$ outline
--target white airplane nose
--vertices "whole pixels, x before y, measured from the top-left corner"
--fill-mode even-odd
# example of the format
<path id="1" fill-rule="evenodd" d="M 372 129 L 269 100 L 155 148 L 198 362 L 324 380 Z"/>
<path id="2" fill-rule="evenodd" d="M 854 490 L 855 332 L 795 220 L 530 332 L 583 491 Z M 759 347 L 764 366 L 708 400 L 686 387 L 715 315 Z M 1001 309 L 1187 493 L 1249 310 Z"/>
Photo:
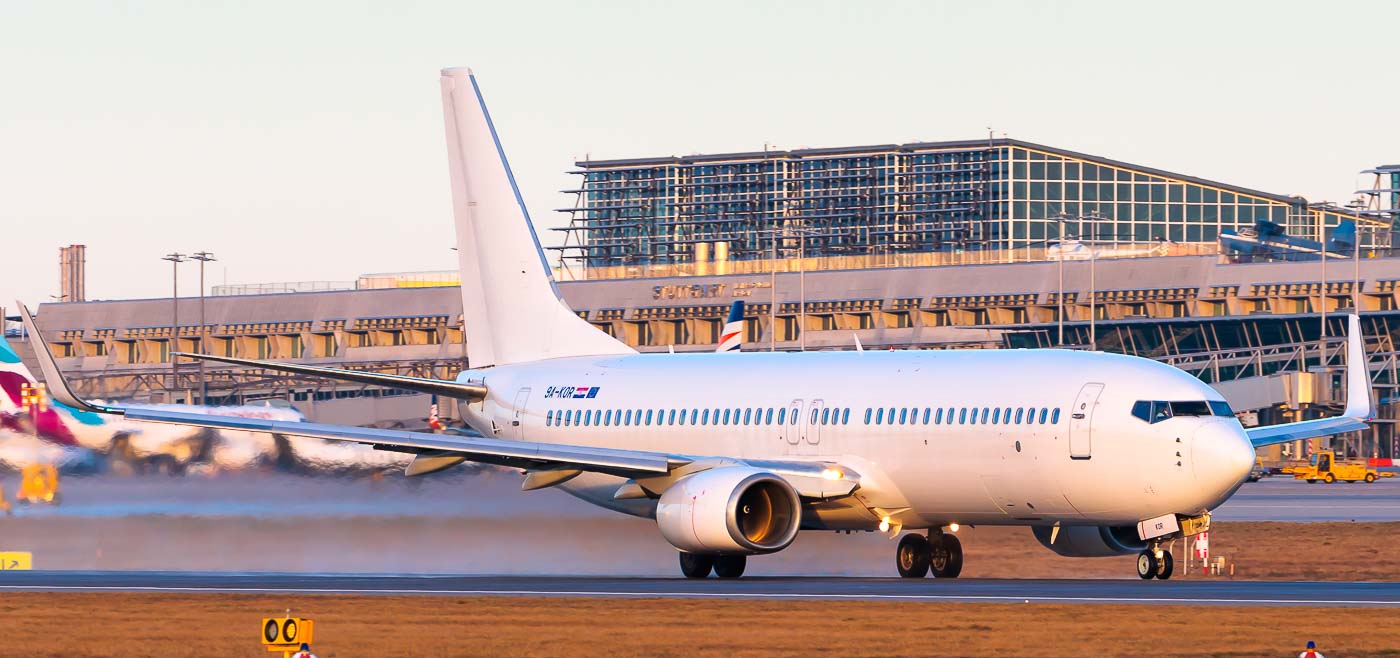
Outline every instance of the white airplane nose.
<path id="1" fill-rule="evenodd" d="M 1222 420 L 1207 423 L 1196 431 L 1191 446 L 1191 456 L 1193 472 L 1199 484 L 1215 493 L 1230 493 L 1247 478 L 1255 462 L 1255 450 L 1239 425 Z"/>

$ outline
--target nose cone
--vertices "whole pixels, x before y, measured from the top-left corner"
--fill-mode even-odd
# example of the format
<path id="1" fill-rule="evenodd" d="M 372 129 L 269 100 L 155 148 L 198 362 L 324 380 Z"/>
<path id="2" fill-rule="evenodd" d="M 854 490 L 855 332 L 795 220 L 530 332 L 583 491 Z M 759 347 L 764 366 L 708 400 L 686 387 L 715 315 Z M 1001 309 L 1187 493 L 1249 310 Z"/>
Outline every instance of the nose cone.
<path id="1" fill-rule="evenodd" d="M 1210 498 L 1205 507 L 1212 508 L 1219 504 L 1246 480 L 1255 463 L 1255 451 L 1239 424 L 1221 420 L 1214 420 L 1204 425 L 1195 432 L 1191 447 L 1191 456 L 1193 472 L 1202 492 Z"/>

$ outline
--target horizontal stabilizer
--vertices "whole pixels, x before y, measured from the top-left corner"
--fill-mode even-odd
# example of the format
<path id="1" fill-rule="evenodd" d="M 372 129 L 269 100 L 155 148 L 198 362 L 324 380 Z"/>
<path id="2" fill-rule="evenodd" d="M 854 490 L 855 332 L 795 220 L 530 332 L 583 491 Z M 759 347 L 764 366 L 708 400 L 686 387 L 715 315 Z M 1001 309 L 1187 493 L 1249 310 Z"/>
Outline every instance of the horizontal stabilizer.
<path id="1" fill-rule="evenodd" d="M 288 363 L 199 354 L 176 352 L 176 356 L 199 360 L 224 363 L 358 383 L 410 390 L 475 401 L 485 398 L 487 390 L 483 384 L 429 379 Z"/>

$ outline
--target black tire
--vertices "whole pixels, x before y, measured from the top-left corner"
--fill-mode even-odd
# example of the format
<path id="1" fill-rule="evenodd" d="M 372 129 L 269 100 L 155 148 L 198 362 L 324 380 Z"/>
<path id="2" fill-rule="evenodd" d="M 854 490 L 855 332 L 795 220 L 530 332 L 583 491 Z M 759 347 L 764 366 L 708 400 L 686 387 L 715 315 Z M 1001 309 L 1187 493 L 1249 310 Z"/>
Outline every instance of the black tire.
<path id="1" fill-rule="evenodd" d="M 1318 481 L 1315 479 L 1307 479 L 1306 482 L 1310 484 L 1316 483 Z"/>
<path id="2" fill-rule="evenodd" d="M 746 563 L 746 555 L 722 555 L 714 558 L 714 572 L 717 577 L 729 579 L 741 577 L 745 571 Z"/>
<path id="3" fill-rule="evenodd" d="M 896 554 L 896 564 L 899 575 L 904 578 L 922 578 L 926 576 L 929 570 L 930 562 L 930 543 L 923 535 L 915 534 L 906 534 L 899 542 Z"/>
<path id="4" fill-rule="evenodd" d="M 1154 553 L 1150 550 L 1145 550 L 1139 553 L 1137 561 L 1137 572 L 1140 578 L 1144 580 L 1148 580 L 1154 578 L 1156 574 L 1158 561 Z"/>
<path id="5" fill-rule="evenodd" d="M 1169 551 L 1164 551 L 1158 561 L 1157 569 L 1155 571 L 1155 577 L 1160 580 L 1167 580 L 1172 576 L 1174 567 L 1174 559 Z"/>
<path id="6" fill-rule="evenodd" d="M 935 578 L 957 578 L 960 573 L 963 562 L 963 554 L 960 540 L 953 534 L 943 534 L 938 537 L 937 543 L 931 546 L 930 559 L 930 568 Z"/>
<path id="7" fill-rule="evenodd" d="M 680 552 L 679 559 L 682 573 L 686 578 L 699 579 L 708 578 L 715 565 L 715 557 L 710 555 Z"/>

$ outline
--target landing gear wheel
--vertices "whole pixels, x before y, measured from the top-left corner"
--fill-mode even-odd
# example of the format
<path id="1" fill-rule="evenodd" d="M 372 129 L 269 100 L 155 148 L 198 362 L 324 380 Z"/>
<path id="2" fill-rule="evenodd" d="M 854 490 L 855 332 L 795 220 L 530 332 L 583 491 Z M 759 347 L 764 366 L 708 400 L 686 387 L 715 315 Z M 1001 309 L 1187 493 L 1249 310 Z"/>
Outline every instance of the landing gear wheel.
<path id="1" fill-rule="evenodd" d="M 744 572 L 746 565 L 746 556 L 742 555 L 722 555 L 714 558 L 714 571 L 716 576 L 720 578 L 739 578 Z"/>
<path id="2" fill-rule="evenodd" d="M 1330 484 L 1334 483 L 1336 480 L 1335 475 L 1331 473 L 1327 473 L 1323 479 L 1325 483 Z"/>
<path id="3" fill-rule="evenodd" d="M 680 552 L 679 559 L 682 573 L 686 578 L 699 579 L 707 578 L 715 566 L 716 560 L 714 556 L 694 553 Z"/>
<path id="4" fill-rule="evenodd" d="M 929 566 L 935 578 L 956 578 L 960 573 L 963 561 L 963 556 L 961 544 L 957 537 L 951 534 L 942 534 L 930 541 L 931 548 Z"/>
<path id="5" fill-rule="evenodd" d="M 1144 580 L 1148 580 L 1155 577 L 1158 567 L 1158 561 L 1153 551 L 1149 550 L 1140 551 L 1137 561 L 1137 572 L 1140 578 Z"/>
<path id="6" fill-rule="evenodd" d="M 1158 560 L 1155 572 L 1155 578 L 1162 580 L 1166 580 L 1170 578 L 1173 573 L 1174 564 L 1174 560 L 1170 552 L 1164 551 Z"/>
<path id="7" fill-rule="evenodd" d="M 1376 480 L 1376 475 L 1372 473 L 1366 473 L 1364 480 L 1367 484 L 1372 483 Z"/>
<path id="8" fill-rule="evenodd" d="M 915 534 L 906 534 L 899 542 L 896 556 L 897 568 L 900 576 L 906 578 L 922 578 L 927 575 L 930 565 L 930 543 L 923 535 Z"/>

